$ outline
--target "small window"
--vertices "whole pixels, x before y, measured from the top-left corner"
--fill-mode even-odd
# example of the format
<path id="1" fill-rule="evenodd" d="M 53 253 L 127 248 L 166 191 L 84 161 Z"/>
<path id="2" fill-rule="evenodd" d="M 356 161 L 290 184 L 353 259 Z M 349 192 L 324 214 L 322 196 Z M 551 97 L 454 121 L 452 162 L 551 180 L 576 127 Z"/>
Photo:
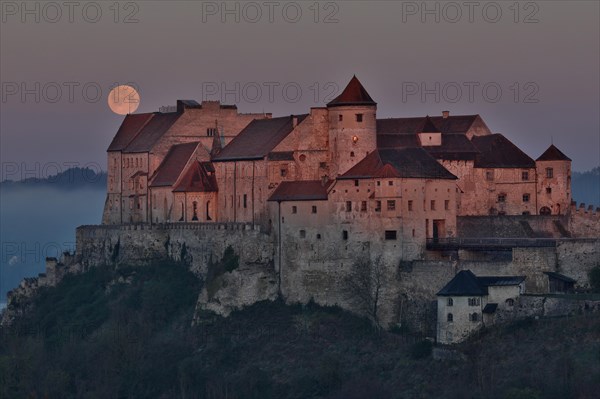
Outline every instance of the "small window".
<path id="1" fill-rule="evenodd" d="M 381 186 L 381 181 L 377 181 L 377 186 Z"/>
<path id="2" fill-rule="evenodd" d="M 387 210 L 390 211 L 395 211 L 395 207 L 396 203 L 395 200 L 388 200 L 387 203 Z"/>
<path id="3" fill-rule="evenodd" d="M 362 122 L 363 120 L 363 114 L 356 114 L 356 121 L 358 122 Z"/>
<path id="4" fill-rule="evenodd" d="M 305 238 L 306 236 L 306 231 L 304 230 L 300 230 L 299 234 L 300 236 L 300 238 Z"/>
<path id="5" fill-rule="evenodd" d="M 327 166 L 326 162 L 320 162 L 319 165 L 320 168 L 323 169 L 327 168 Z"/>
<path id="6" fill-rule="evenodd" d="M 247 208 L 247 194 L 244 194 L 243 197 L 243 208 Z"/>
<path id="7" fill-rule="evenodd" d="M 306 161 L 306 155 L 302 154 L 299 156 L 299 160 L 302 162 Z"/>
<path id="8" fill-rule="evenodd" d="M 522 195 L 523 202 L 527 202 L 526 203 L 530 201 L 530 194 L 523 194 L 523 197 Z"/>
<path id="9" fill-rule="evenodd" d="M 286 177 L 287 173 L 287 169 L 280 169 L 280 176 L 282 177 Z"/>
<path id="10" fill-rule="evenodd" d="M 493 170 L 490 170 L 486 171 L 486 180 L 489 181 L 493 181 L 494 179 L 494 172 Z"/>
<path id="11" fill-rule="evenodd" d="M 506 202 L 506 194 L 499 194 L 497 198 L 497 202 L 502 203 Z"/>
<path id="12" fill-rule="evenodd" d="M 510 298 L 506 300 L 506 305 L 509 307 L 513 307 L 514 305 L 514 299 Z"/>
<path id="13" fill-rule="evenodd" d="M 546 177 L 549 178 L 553 178 L 553 168 L 546 168 Z"/>
<path id="14" fill-rule="evenodd" d="M 444 202 L 444 206 L 445 210 L 449 210 L 450 201 L 449 200 L 445 200 Z"/>
<path id="15" fill-rule="evenodd" d="M 410 200 L 408 202 L 408 211 L 413 211 L 413 202 L 414 201 Z"/>
<path id="16" fill-rule="evenodd" d="M 317 206 L 314 206 L 313 204 L 312 209 L 312 213 L 315 214 L 317 213 Z"/>
<path id="17" fill-rule="evenodd" d="M 355 153 L 353 152 L 351 152 L 350 155 L 350 157 L 355 157 Z"/>
<path id="18" fill-rule="evenodd" d="M 342 236 L 343 240 L 348 240 L 348 231 L 344 230 L 342 233 Z"/>
<path id="19" fill-rule="evenodd" d="M 522 215 L 531 215 L 531 212 L 529 211 L 524 211 L 523 210 Z"/>
<path id="20" fill-rule="evenodd" d="M 396 240 L 397 238 L 397 232 L 394 230 L 386 230 L 385 233 L 385 240 Z"/>
<path id="21" fill-rule="evenodd" d="M 361 212 L 366 212 L 367 210 L 367 201 L 362 201 L 361 204 Z"/>
<path id="22" fill-rule="evenodd" d="M 469 298 L 468 301 L 468 305 L 471 306 L 479 306 L 480 304 L 480 298 Z"/>
<path id="23" fill-rule="evenodd" d="M 447 298 L 447 306 L 453 306 L 453 298 Z"/>
<path id="24" fill-rule="evenodd" d="M 292 206 L 292 214 L 296 214 L 297 212 L 297 206 Z"/>
<path id="25" fill-rule="evenodd" d="M 393 186 L 393 181 L 389 181 L 388 184 L 389 186 Z"/>
<path id="26" fill-rule="evenodd" d="M 470 320 L 473 322 L 477 322 L 479 319 L 479 315 L 476 313 L 474 313 L 470 315 Z"/>
<path id="27" fill-rule="evenodd" d="M 436 202 L 435 200 L 431 200 L 430 207 L 432 211 L 436 209 Z"/>
<path id="28" fill-rule="evenodd" d="M 552 188 L 551 187 L 547 187 L 546 189 L 546 193 L 549 194 L 553 193 L 552 192 Z"/>
<path id="29" fill-rule="evenodd" d="M 529 172 L 527 171 L 522 171 L 522 180 L 524 181 L 528 181 L 529 179 Z"/>
<path id="30" fill-rule="evenodd" d="M 207 131 L 207 136 L 211 137 L 216 135 L 217 131 L 217 129 L 215 128 L 208 128 Z"/>
<path id="31" fill-rule="evenodd" d="M 354 180 L 354 186 L 358 187 L 359 185 L 359 180 Z"/>
<path id="32" fill-rule="evenodd" d="M 381 208 L 382 204 L 381 201 L 377 200 L 376 203 L 375 212 L 381 212 Z"/>
<path id="33" fill-rule="evenodd" d="M 343 121 L 343 115 L 341 114 L 339 114 L 338 119 L 340 122 Z"/>
<path id="34" fill-rule="evenodd" d="M 448 313 L 447 316 L 447 322 L 453 322 L 453 315 L 452 313 Z"/>
<path id="35" fill-rule="evenodd" d="M 321 234 L 317 234 L 316 237 L 319 241 L 321 238 Z"/>

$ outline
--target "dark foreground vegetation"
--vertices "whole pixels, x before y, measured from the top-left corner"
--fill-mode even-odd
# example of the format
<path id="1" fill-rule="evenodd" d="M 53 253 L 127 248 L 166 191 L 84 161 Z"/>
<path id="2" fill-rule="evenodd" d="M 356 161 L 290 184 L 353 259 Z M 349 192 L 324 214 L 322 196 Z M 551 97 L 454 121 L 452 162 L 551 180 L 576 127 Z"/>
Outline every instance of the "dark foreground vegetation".
<path id="1" fill-rule="evenodd" d="M 404 331 L 377 332 L 365 321 L 336 308 L 325 308 L 314 305 L 286 306 L 281 303 L 261 303 L 222 319 L 209 314 L 203 315 L 198 326 L 191 328 L 191 320 L 201 283 L 181 265 L 162 264 L 144 268 L 96 269 L 82 275 L 68 277 L 56 288 L 46 290 L 36 297 L 32 310 L 9 329 L 3 330 L 0 339 L 0 398 L 340 398 L 504 398 L 508 399 L 553 398 L 596 398 L 600 388 L 600 318 L 588 316 L 556 320 L 530 320 L 485 333 L 459 348 L 462 355 L 451 356 L 449 360 L 433 360 L 431 343 Z"/>

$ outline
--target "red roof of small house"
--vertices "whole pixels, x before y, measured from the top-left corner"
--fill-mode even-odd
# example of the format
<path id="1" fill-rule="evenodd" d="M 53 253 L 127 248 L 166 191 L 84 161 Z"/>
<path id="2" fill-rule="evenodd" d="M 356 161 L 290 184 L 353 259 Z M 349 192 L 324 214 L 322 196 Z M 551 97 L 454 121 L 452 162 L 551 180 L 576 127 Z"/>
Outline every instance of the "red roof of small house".
<path id="1" fill-rule="evenodd" d="M 255 119 L 245 128 L 227 145 L 215 156 L 211 160 L 218 162 L 244 160 L 262 159 L 266 156 L 285 138 L 294 130 L 293 118 L 297 118 L 297 124 L 301 123 L 308 115 L 289 116 L 269 119 Z"/>
<path id="2" fill-rule="evenodd" d="M 340 95 L 327 104 L 327 107 L 343 106 L 350 105 L 376 105 L 376 104 L 356 76 L 353 77 L 345 88 Z"/>
<path id="3" fill-rule="evenodd" d="M 357 179 L 386 177 L 409 178 L 448 179 L 456 179 L 456 177 L 441 165 L 426 151 L 422 148 L 406 148 L 402 149 L 382 149 L 374 151 L 369 154 L 357 164 L 337 179 Z"/>
<path id="4" fill-rule="evenodd" d="M 571 159 L 561 152 L 557 147 L 552 144 L 540 157 L 538 157 L 536 161 L 571 161 Z"/>
<path id="5" fill-rule="evenodd" d="M 199 142 L 191 142 L 172 146 L 155 173 L 153 178 L 151 180 L 150 187 L 156 187 L 173 186 L 182 174 L 183 170 L 199 144 Z"/>
<path id="6" fill-rule="evenodd" d="M 165 134 L 181 115 L 182 114 L 174 112 L 172 113 L 154 113 L 154 117 L 145 125 L 141 131 L 127 146 L 122 152 L 133 153 L 147 152 L 151 151 L 155 143 Z"/>
<path id="7" fill-rule="evenodd" d="M 475 160 L 474 167 L 479 168 L 535 168 L 535 161 L 531 158 L 505 137 L 501 134 L 496 134 L 481 136 L 473 136 L 472 142 L 480 153 Z"/>
<path id="8" fill-rule="evenodd" d="M 184 173 L 179 182 L 173 190 L 173 192 L 218 192 L 218 187 L 214 168 L 211 162 L 202 162 L 196 161 L 191 163 Z"/>
<path id="9" fill-rule="evenodd" d="M 309 181 L 285 181 L 280 183 L 267 201 L 299 201 L 322 200 L 328 200 L 328 188 L 332 185 L 333 181 L 331 181 L 324 183 L 319 180 L 313 180 Z"/>
<path id="10" fill-rule="evenodd" d="M 150 120 L 155 115 L 152 113 L 145 113 L 141 114 L 130 114 L 126 115 L 114 138 L 106 151 L 121 151 L 127 147 L 127 146 Z"/>

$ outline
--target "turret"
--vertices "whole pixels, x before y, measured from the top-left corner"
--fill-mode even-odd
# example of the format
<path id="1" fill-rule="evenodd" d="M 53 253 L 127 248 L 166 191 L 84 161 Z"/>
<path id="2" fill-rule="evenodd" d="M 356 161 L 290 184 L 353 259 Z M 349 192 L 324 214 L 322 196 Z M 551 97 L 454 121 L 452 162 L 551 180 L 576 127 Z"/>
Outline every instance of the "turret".
<path id="1" fill-rule="evenodd" d="M 332 165 L 330 169 L 332 177 L 343 174 L 377 148 L 376 129 L 376 112 L 377 106 L 355 75 L 340 95 L 327 104 L 329 115 L 329 141 Z"/>
<path id="2" fill-rule="evenodd" d="M 538 201 L 538 212 L 541 214 L 550 214 L 557 215 L 566 214 L 571 203 L 571 160 L 555 146 L 551 145 L 536 161 Z"/>

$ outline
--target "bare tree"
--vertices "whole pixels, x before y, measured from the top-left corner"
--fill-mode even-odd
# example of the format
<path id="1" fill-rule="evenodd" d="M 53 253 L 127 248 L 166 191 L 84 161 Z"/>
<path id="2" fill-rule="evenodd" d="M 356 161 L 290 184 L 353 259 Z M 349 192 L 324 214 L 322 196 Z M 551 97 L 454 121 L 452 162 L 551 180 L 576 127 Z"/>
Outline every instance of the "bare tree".
<path id="1" fill-rule="evenodd" d="M 344 291 L 349 301 L 351 302 L 371 319 L 377 329 L 381 329 L 379 318 L 379 310 L 380 298 L 385 276 L 385 269 L 380 256 L 373 263 L 367 258 L 360 259 L 355 262 L 351 271 L 344 279 Z"/>

